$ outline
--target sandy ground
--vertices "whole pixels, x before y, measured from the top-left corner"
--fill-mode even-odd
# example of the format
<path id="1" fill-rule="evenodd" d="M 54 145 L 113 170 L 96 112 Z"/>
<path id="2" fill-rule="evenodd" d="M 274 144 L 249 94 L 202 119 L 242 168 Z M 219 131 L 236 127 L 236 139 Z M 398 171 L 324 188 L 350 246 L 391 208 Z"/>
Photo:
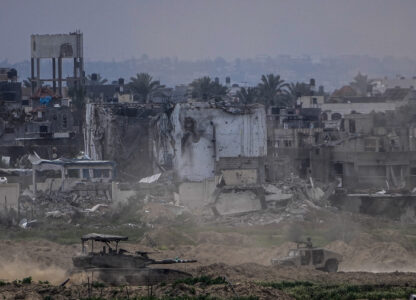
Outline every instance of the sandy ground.
<path id="1" fill-rule="evenodd" d="M 155 250 L 144 244 L 124 243 L 123 248 L 133 251 L 142 250 L 151 252 L 150 256 L 157 259 L 169 258 L 195 259 L 199 262 L 192 264 L 177 264 L 173 267 L 198 273 L 200 269 L 210 267 L 223 269 L 228 267 L 232 270 L 238 270 L 239 274 L 233 274 L 239 279 L 250 279 L 254 276 L 251 271 L 254 265 L 262 270 L 256 278 L 262 280 L 283 279 L 291 277 L 280 270 L 274 273 L 275 267 L 270 266 L 271 259 L 282 257 L 296 244 L 288 242 L 276 247 L 257 247 L 255 241 L 243 234 L 235 233 L 201 232 L 195 245 L 186 245 L 172 246 L 167 250 Z M 8 281 L 25 277 L 31 276 L 36 280 L 47 280 L 54 283 L 58 283 L 66 279 L 67 273 L 72 267 L 72 256 L 80 253 L 80 245 L 63 245 L 43 240 L 31 240 L 17 241 L 1 240 L 0 245 L 0 279 Z M 325 247 L 344 255 L 339 271 L 346 273 L 350 272 L 416 272 L 416 253 L 411 252 L 395 242 L 378 242 L 368 235 L 362 234 L 347 244 L 339 240 L 331 243 Z M 294 273 L 306 279 L 309 275 L 313 278 L 324 278 L 327 274 L 319 271 L 303 269 Z M 250 274 L 245 277 L 244 268 Z M 289 270 L 289 274 L 295 271 Z"/>
<path id="2" fill-rule="evenodd" d="M 122 247 L 128 250 L 141 250 L 152 252 L 150 256 L 157 259 L 170 258 L 197 259 L 198 263 L 169 265 L 168 267 L 186 271 L 195 276 L 205 275 L 224 276 L 234 285 L 235 291 L 226 285 L 206 287 L 194 287 L 202 289 L 200 293 L 208 292 L 219 297 L 232 297 L 236 293 L 240 295 L 260 295 L 260 299 L 292 299 L 276 289 L 254 285 L 258 281 L 309 281 L 327 284 L 384 284 L 406 286 L 416 286 L 416 275 L 416 254 L 395 242 L 378 242 L 372 237 L 365 234 L 361 234 L 348 243 L 337 240 L 325 246 L 343 255 L 344 259 L 340 266 L 340 272 L 331 274 L 311 269 L 272 267 L 269 262 L 273 258 L 283 257 L 296 244 L 288 242 L 276 247 L 257 247 L 255 241 L 246 235 L 235 233 L 221 233 L 209 231 L 199 233 L 193 240 L 193 245 L 169 246 L 167 250 L 156 250 L 151 248 L 144 242 L 140 244 L 125 243 Z M 80 245 L 63 245 L 43 240 L 27 240 L 21 241 L 1 240 L 0 245 L 0 279 L 9 282 L 31 276 L 35 282 L 48 280 L 54 287 L 37 284 L 28 285 L 10 284 L 0 287 L 0 299 L 15 299 L 13 295 L 29 299 L 43 299 L 46 295 L 51 296 L 59 294 L 62 299 L 69 298 L 88 297 L 86 287 L 79 286 L 80 282 L 73 280 L 64 288 L 56 287 L 69 277 L 69 273 L 72 268 L 72 256 L 80 253 Z M 118 297 L 126 297 L 127 293 L 144 296 L 149 291 L 142 287 L 130 287 L 130 291 L 118 289 Z M 114 289 L 107 288 L 95 291 L 94 296 L 113 297 Z M 167 287 L 155 287 L 155 293 L 161 295 L 167 293 Z M 169 245 L 171 238 L 167 234 L 165 244 Z M 180 296 L 181 288 L 174 292 Z M 158 236 L 159 232 L 155 231 L 153 238 Z M 189 287 L 184 286 L 184 295 Z"/>

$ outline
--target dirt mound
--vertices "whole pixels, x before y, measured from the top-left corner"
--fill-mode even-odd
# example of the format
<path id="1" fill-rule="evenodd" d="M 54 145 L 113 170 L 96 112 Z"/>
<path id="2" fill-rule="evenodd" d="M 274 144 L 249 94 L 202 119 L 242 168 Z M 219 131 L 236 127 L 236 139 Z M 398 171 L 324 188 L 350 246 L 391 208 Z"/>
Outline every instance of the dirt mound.
<path id="1" fill-rule="evenodd" d="M 0 279 L 7 280 L 13 280 L 31 276 L 36 280 L 47 280 L 54 283 L 60 283 L 65 279 L 66 273 L 72 266 L 71 257 L 80 250 L 80 246 L 66 246 L 43 240 L 35 241 L 2 241 L 0 249 Z"/>
<path id="2" fill-rule="evenodd" d="M 288 300 L 293 298 L 274 288 L 261 286 L 253 282 L 242 282 L 234 284 L 223 284 L 206 286 L 202 284 L 198 284 L 190 286 L 185 284 L 176 285 L 174 289 L 171 287 L 164 287 L 155 291 L 158 293 L 171 295 L 177 297 L 185 297 L 191 295 L 197 296 L 208 295 L 221 299 L 231 299 L 238 296 L 254 296 L 258 299 L 283 299 Z"/>
<path id="3" fill-rule="evenodd" d="M 146 233 L 144 237 L 140 243 L 146 246 L 156 248 L 173 248 L 177 245 L 186 244 L 195 244 L 195 240 L 189 235 L 169 227 L 164 227 L 162 228 L 157 228 L 150 232 Z"/>
<path id="4" fill-rule="evenodd" d="M 173 210 L 168 208 L 165 204 L 157 203 L 150 202 L 150 203 L 145 204 L 142 210 L 142 221 L 148 223 L 154 223 L 165 224 L 171 222 L 173 222 L 177 215 L 175 214 Z"/>
<path id="5" fill-rule="evenodd" d="M 148 287 L 128 286 L 130 287 L 92 287 L 89 291 L 87 286 L 75 286 L 61 287 L 38 284 L 6 284 L 0 288 L 0 298 L 5 299 L 56 299 L 135 299 L 141 297 L 148 296 L 149 291 Z M 255 296 L 259 299 L 264 300 L 275 299 L 288 300 L 293 298 L 276 289 L 269 287 L 264 287 L 252 282 L 243 282 L 231 285 L 227 284 L 206 285 L 199 283 L 192 285 L 188 285 L 183 283 L 174 285 L 160 285 L 152 287 L 152 295 L 158 297 L 186 297 L 210 296 L 216 299 L 231 299 L 236 296 Z"/>
<path id="6" fill-rule="evenodd" d="M 232 232 L 222 233 L 211 231 L 204 232 L 200 232 L 197 236 L 197 243 L 200 244 L 208 243 L 216 245 L 232 245 L 247 246 L 251 246 L 255 245 L 255 240 L 251 238 L 246 235 L 241 234 Z"/>
<path id="7" fill-rule="evenodd" d="M 326 248 L 337 252 L 343 255 L 343 261 L 340 266 L 340 269 L 344 271 L 360 271 L 383 272 L 405 271 L 412 272 L 416 271 L 415 255 L 396 242 L 381 242 L 366 234 L 361 234 L 355 238 L 348 244 L 341 241 L 336 241 L 326 246 Z"/>

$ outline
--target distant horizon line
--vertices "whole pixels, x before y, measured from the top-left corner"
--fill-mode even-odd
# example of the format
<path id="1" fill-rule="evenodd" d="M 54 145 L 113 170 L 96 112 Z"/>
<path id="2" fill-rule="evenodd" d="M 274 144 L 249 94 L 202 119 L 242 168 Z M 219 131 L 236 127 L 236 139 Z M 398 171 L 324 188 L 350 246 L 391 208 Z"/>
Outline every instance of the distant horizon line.
<path id="1" fill-rule="evenodd" d="M 168 56 L 152 57 L 147 54 L 142 54 L 142 55 L 129 58 L 120 59 L 116 58 L 112 58 L 111 60 L 101 59 L 96 60 L 96 59 L 88 57 L 84 57 L 84 62 L 102 62 L 107 63 L 146 59 L 151 60 L 161 60 L 168 59 L 177 61 L 192 62 L 214 61 L 218 59 L 223 60 L 227 62 L 233 62 L 237 60 L 248 60 L 271 59 L 287 58 L 294 59 L 309 59 L 313 62 L 317 63 L 321 60 L 332 58 L 361 57 L 365 57 L 373 59 L 377 59 L 381 60 L 388 59 L 402 59 L 416 61 L 416 57 L 412 58 L 407 56 L 403 56 L 387 55 L 381 56 L 365 54 L 352 54 L 322 55 L 307 54 L 299 55 L 285 54 L 273 55 L 258 55 L 250 57 L 236 57 L 231 59 L 220 56 L 214 58 L 210 57 L 203 58 L 193 59 L 178 58 L 177 56 Z M 30 57 L 28 58 L 16 61 L 11 61 L 7 58 L 0 58 L 0 64 L 5 63 L 12 64 L 16 64 L 30 61 Z M 48 58 L 42 59 L 47 60 Z"/>

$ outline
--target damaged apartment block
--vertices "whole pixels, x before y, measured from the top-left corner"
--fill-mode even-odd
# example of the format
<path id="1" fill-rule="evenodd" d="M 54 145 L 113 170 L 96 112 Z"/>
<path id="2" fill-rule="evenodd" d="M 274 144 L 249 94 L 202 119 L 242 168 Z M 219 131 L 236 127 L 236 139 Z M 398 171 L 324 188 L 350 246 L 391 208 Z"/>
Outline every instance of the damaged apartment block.
<path id="1" fill-rule="evenodd" d="M 176 104 L 171 113 L 160 117 L 154 130 L 156 147 L 153 147 L 155 159 L 160 165 L 167 165 L 166 159 L 172 159 L 173 170 L 178 184 L 178 193 L 181 203 L 196 213 L 213 213 L 222 215 L 259 210 L 264 207 L 264 196 L 262 184 L 265 180 L 265 158 L 267 153 L 265 111 L 262 105 L 241 106 L 223 105 L 217 103 L 195 102 Z"/>

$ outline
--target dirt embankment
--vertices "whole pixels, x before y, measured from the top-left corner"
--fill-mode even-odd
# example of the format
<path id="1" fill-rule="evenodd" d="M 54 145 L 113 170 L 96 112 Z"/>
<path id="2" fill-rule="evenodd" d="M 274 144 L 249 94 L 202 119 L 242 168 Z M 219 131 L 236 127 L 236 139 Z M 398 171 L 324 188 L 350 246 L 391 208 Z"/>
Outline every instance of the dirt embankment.
<path id="1" fill-rule="evenodd" d="M 340 272 L 355 272 L 334 274 L 329 275 L 321 271 L 302 269 L 278 269 L 270 266 L 270 259 L 285 256 L 289 248 L 295 247 L 295 243 L 285 243 L 277 247 L 258 247 L 255 240 L 246 235 L 237 233 L 221 233 L 210 231 L 202 232 L 195 236 L 188 236 L 183 240 L 192 243 L 174 246 L 172 238 L 167 233 L 164 242 L 168 249 L 163 251 L 153 249 L 146 245 L 146 239 L 140 244 L 125 243 L 122 247 L 129 251 L 140 250 L 152 252 L 150 256 L 158 259 L 169 258 L 198 259 L 196 264 L 177 264 L 169 266 L 190 272 L 197 276 L 206 273 L 229 277 L 237 281 L 250 280 L 272 281 L 281 280 L 349 280 L 360 278 L 355 282 L 361 284 L 361 280 L 375 282 L 380 278 L 391 280 L 395 280 L 396 276 L 390 274 L 382 275 L 356 272 L 416 272 L 416 254 L 408 250 L 396 242 L 378 242 L 373 237 L 363 234 L 359 235 L 349 243 L 338 241 L 330 243 L 327 248 L 342 254 L 344 259 L 340 266 Z M 30 276 L 36 280 L 47 280 L 53 283 L 60 283 L 68 277 L 67 273 L 72 267 L 72 256 L 80 252 L 80 245 L 62 245 L 42 240 L 8 241 L 2 240 L 0 244 L 0 279 L 10 281 Z M 153 234 L 152 239 L 163 239 L 162 234 Z M 406 275 L 399 275 L 400 280 L 408 280 Z"/>
<path id="2" fill-rule="evenodd" d="M 167 250 L 162 253 L 155 253 L 156 256 L 167 255 L 172 257 L 191 258 L 198 260 L 199 265 L 206 265 L 218 263 L 224 263 L 228 265 L 238 265 L 248 263 L 255 263 L 260 265 L 269 266 L 272 258 L 277 258 L 284 257 L 290 248 L 295 248 L 297 244 L 290 242 L 286 242 L 279 246 L 267 247 L 258 247 L 255 239 L 243 234 L 235 233 L 202 232 L 193 237 L 185 237 L 194 244 L 192 245 L 180 245 L 174 246 L 170 238 L 164 238 L 165 235 L 169 237 L 169 231 L 158 230 L 151 234 L 153 239 L 173 250 Z M 330 243 L 324 247 L 343 255 L 343 260 L 339 267 L 340 271 L 351 272 L 351 271 L 368 272 L 393 272 L 397 271 L 406 272 L 416 272 L 416 252 L 408 249 L 393 239 L 389 242 L 383 241 L 379 241 L 374 237 L 364 233 L 359 233 L 349 243 L 339 240 Z M 147 244 L 144 239 L 143 244 Z"/>
<path id="3" fill-rule="evenodd" d="M 71 257 L 80 250 L 78 245 L 69 246 L 61 245 L 51 242 L 42 240 L 32 241 L 9 241 L 0 241 L 0 279 L 7 281 L 24 278 L 30 276 L 37 280 L 48 281 L 52 283 L 60 283 L 67 277 L 66 272 L 70 269 L 72 264 Z"/>

